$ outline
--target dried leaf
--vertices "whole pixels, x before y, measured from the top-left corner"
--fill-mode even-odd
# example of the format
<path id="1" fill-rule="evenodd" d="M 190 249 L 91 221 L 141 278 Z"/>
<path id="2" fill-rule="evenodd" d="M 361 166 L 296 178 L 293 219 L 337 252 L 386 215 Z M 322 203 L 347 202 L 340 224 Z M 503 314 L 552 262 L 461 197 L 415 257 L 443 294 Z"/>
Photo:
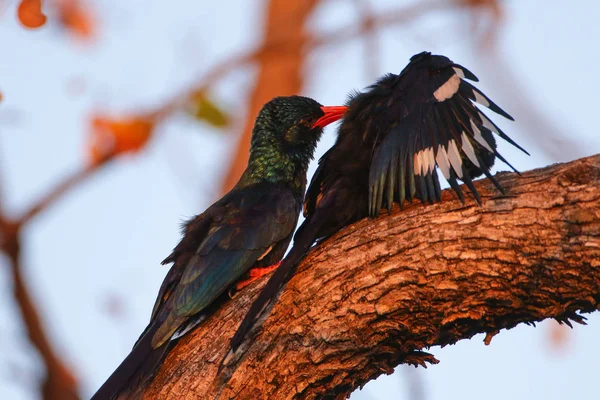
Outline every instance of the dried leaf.
<path id="1" fill-rule="evenodd" d="M 42 13 L 41 6 L 42 8 L 41 0 L 22 0 L 18 7 L 17 14 L 19 20 L 22 25 L 27 28 L 32 29 L 38 28 L 42 26 L 46 23 L 47 17 Z"/>
<path id="2" fill-rule="evenodd" d="M 94 33 L 94 23 L 91 11 L 88 7 L 83 5 L 80 0 L 61 0 L 57 3 L 59 15 L 59 18 L 64 27 L 71 33 L 80 38 L 86 39 L 92 37 Z"/>
<path id="3" fill-rule="evenodd" d="M 481 9 L 489 9 L 496 17 L 500 17 L 502 14 L 502 6 L 498 0 L 462 0 L 458 2 L 465 6 L 470 7 L 474 9 L 480 8 Z"/>
<path id="4" fill-rule="evenodd" d="M 103 117 L 93 117 L 91 123 L 91 138 L 88 151 L 93 164 L 99 164 L 105 162 L 118 155 L 126 153 L 134 153 L 144 148 L 151 136 L 154 126 L 154 122 L 145 118 L 135 117 L 118 120 L 114 120 Z"/>
<path id="5" fill-rule="evenodd" d="M 189 111 L 196 119 L 207 122 L 211 125 L 219 128 L 227 126 L 229 123 L 229 115 L 221 109 L 210 99 L 202 93 L 198 93 L 193 98 L 189 107 Z"/>

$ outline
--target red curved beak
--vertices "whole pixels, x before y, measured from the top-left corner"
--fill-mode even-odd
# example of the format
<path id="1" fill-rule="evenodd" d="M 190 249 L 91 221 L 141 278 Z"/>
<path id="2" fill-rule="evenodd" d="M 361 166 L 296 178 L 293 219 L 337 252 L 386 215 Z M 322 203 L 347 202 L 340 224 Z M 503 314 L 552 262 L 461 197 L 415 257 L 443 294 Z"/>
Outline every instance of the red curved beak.
<path id="1" fill-rule="evenodd" d="M 322 106 L 321 109 L 325 114 L 320 118 L 313 124 L 312 128 L 323 128 L 328 125 L 342 118 L 346 111 L 348 107 L 344 106 Z"/>

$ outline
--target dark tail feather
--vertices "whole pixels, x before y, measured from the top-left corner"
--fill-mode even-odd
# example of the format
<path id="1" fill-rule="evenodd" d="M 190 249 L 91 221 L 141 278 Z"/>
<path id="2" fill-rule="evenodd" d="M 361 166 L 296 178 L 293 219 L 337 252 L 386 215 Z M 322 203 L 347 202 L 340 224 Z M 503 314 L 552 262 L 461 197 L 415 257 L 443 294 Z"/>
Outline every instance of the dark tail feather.
<path id="1" fill-rule="evenodd" d="M 134 378 L 136 382 L 152 375 L 156 367 L 163 357 L 165 351 L 168 346 L 168 342 L 154 350 L 151 345 L 152 337 L 160 325 L 159 322 L 149 326 L 137 342 L 132 350 L 129 354 L 92 397 L 91 400 L 109 400 L 114 398 L 126 388 L 132 385 Z"/>
<path id="2" fill-rule="evenodd" d="M 278 295 L 280 291 L 291 277 L 295 271 L 297 266 L 304 258 L 310 249 L 315 240 L 326 218 L 323 214 L 323 209 L 318 209 L 308 222 L 306 220 L 299 230 L 300 235 L 296 235 L 293 246 L 289 253 L 275 271 L 248 311 L 230 343 L 231 349 L 225 359 L 226 360 L 237 350 L 262 314 L 266 308 Z"/>

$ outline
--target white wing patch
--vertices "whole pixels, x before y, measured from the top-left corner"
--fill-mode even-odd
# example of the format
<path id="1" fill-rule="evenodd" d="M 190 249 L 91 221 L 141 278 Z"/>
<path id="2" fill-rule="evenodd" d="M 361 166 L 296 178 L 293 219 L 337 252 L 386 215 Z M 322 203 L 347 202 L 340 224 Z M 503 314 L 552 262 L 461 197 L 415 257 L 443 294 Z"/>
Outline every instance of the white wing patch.
<path id="1" fill-rule="evenodd" d="M 458 76 L 462 79 L 466 78 L 465 77 L 464 72 L 459 68 L 453 67 L 453 69 Z"/>
<path id="2" fill-rule="evenodd" d="M 432 172 L 435 166 L 435 160 L 433 150 L 432 148 L 427 148 L 420 151 L 414 155 L 414 173 L 424 176 L 431 171 Z"/>
<path id="3" fill-rule="evenodd" d="M 452 97 L 459 89 L 460 82 L 460 78 L 457 74 L 453 74 L 447 81 L 434 92 L 434 97 L 440 102 Z"/>
<path id="4" fill-rule="evenodd" d="M 420 174 L 421 172 L 421 166 L 420 157 L 421 151 L 415 154 L 414 155 L 414 163 L 413 170 L 415 174 Z"/>
<path id="5" fill-rule="evenodd" d="M 431 147 L 427 149 L 428 161 L 428 172 L 433 172 L 433 171 L 435 167 L 435 160 L 434 151 L 432 147 Z"/>
<path id="6" fill-rule="evenodd" d="M 427 172 L 427 157 L 426 155 L 427 149 L 424 149 L 419 152 L 420 158 L 420 163 L 421 169 L 420 174 L 424 176 Z"/>
<path id="7" fill-rule="evenodd" d="M 490 107 L 490 105 L 489 101 L 478 92 L 475 90 L 473 90 L 475 98 L 475 102 L 482 105 L 486 107 Z"/>
<path id="8" fill-rule="evenodd" d="M 436 157 L 436 161 L 446 180 L 450 179 L 450 166 L 447 153 L 446 152 L 445 148 L 441 145 L 439 145 Z"/>
<path id="9" fill-rule="evenodd" d="M 462 137 L 462 146 L 463 150 L 471 162 L 478 167 L 481 168 L 481 167 L 478 161 L 471 143 L 467 136 L 465 132 L 463 130 Z"/>
<path id="10" fill-rule="evenodd" d="M 420 151 L 414 155 L 414 173 L 417 174 L 424 175 L 423 171 L 424 165 L 423 150 Z"/>
<path id="11" fill-rule="evenodd" d="M 486 140 L 482 137 L 481 132 L 479 129 L 472 120 L 470 120 L 471 126 L 474 133 L 474 137 L 476 141 L 492 153 L 494 153 L 494 152 L 491 147 Z"/>
<path id="12" fill-rule="evenodd" d="M 482 125 L 491 131 L 496 132 L 497 130 L 495 127 L 486 116 L 482 113 L 478 111 L 478 115 L 479 115 L 482 121 Z"/>
<path id="13" fill-rule="evenodd" d="M 462 162 L 458 148 L 454 139 L 449 141 L 448 154 L 449 161 L 456 173 L 459 178 L 462 178 Z"/>

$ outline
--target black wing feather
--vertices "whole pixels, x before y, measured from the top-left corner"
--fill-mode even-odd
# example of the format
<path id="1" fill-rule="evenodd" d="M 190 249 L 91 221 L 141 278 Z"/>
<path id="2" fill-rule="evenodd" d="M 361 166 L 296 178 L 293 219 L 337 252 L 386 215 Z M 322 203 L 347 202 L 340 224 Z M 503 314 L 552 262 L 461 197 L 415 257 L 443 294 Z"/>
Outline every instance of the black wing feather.
<path id="1" fill-rule="evenodd" d="M 451 168 L 450 173 L 450 177 L 448 180 L 448 182 L 450 186 L 454 191 L 457 195 L 462 204 L 465 204 L 465 198 L 461 188 L 457 181 L 457 177 L 455 172 Z"/>
<path id="2" fill-rule="evenodd" d="M 496 143 L 491 132 L 528 154 L 525 150 L 507 135 L 475 105 L 479 104 L 510 120 L 515 119 L 467 80 L 477 82 L 478 78 L 466 68 L 444 57 L 422 52 L 412 57 L 408 66 L 398 75 L 387 75 L 370 88 L 370 103 L 387 106 L 387 110 L 379 110 L 377 116 L 361 115 L 368 119 L 367 126 L 376 133 L 370 170 L 369 187 L 371 191 L 368 211 L 371 216 L 376 216 L 384 204 L 390 210 L 390 199 L 394 198 L 402 206 L 404 201 L 418 197 L 424 202 L 430 203 L 440 199 L 438 173 L 431 169 L 431 155 L 437 168 L 443 163 L 444 175 L 460 199 L 464 202 L 464 196 L 458 183 L 458 178 L 466 184 L 477 202 L 481 203 L 481 197 L 472 182 L 473 178 L 483 174 L 488 178 L 492 176 L 490 172 L 495 157 L 507 162 L 496 150 Z M 490 179 L 498 189 L 502 190 L 496 179 Z M 400 141 L 395 136 L 403 137 Z"/>
<path id="3" fill-rule="evenodd" d="M 514 118 L 495 103 L 481 91 L 467 81 L 461 80 L 459 87 L 460 91 L 471 100 L 476 102 L 486 107 L 500 115 L 514 122 Z M 480 95 L 488 103 L 486 104 L 476 101 L 476 94 Z"/>
<path id="4" fill-rule="evenodd" d="M 479 205 L 483 204 L 482 203 L 480 195 L 477 190 L 475 186 L 474 186 L 470 176 L 464 164 L 463 163 L 462 169 L 463 167 L 463 177 L 462 179 L 473 195 Z"/>
<path id="5" fill-rule="evenodd" d="M 479 79 L 470 71 L 466 68 L 461 65 L 454 63 L 452 66 L 455 68 L 457 68 L 462 71 L 466 79 L 468 79 L 475 82 L 479 82 Z"/>

